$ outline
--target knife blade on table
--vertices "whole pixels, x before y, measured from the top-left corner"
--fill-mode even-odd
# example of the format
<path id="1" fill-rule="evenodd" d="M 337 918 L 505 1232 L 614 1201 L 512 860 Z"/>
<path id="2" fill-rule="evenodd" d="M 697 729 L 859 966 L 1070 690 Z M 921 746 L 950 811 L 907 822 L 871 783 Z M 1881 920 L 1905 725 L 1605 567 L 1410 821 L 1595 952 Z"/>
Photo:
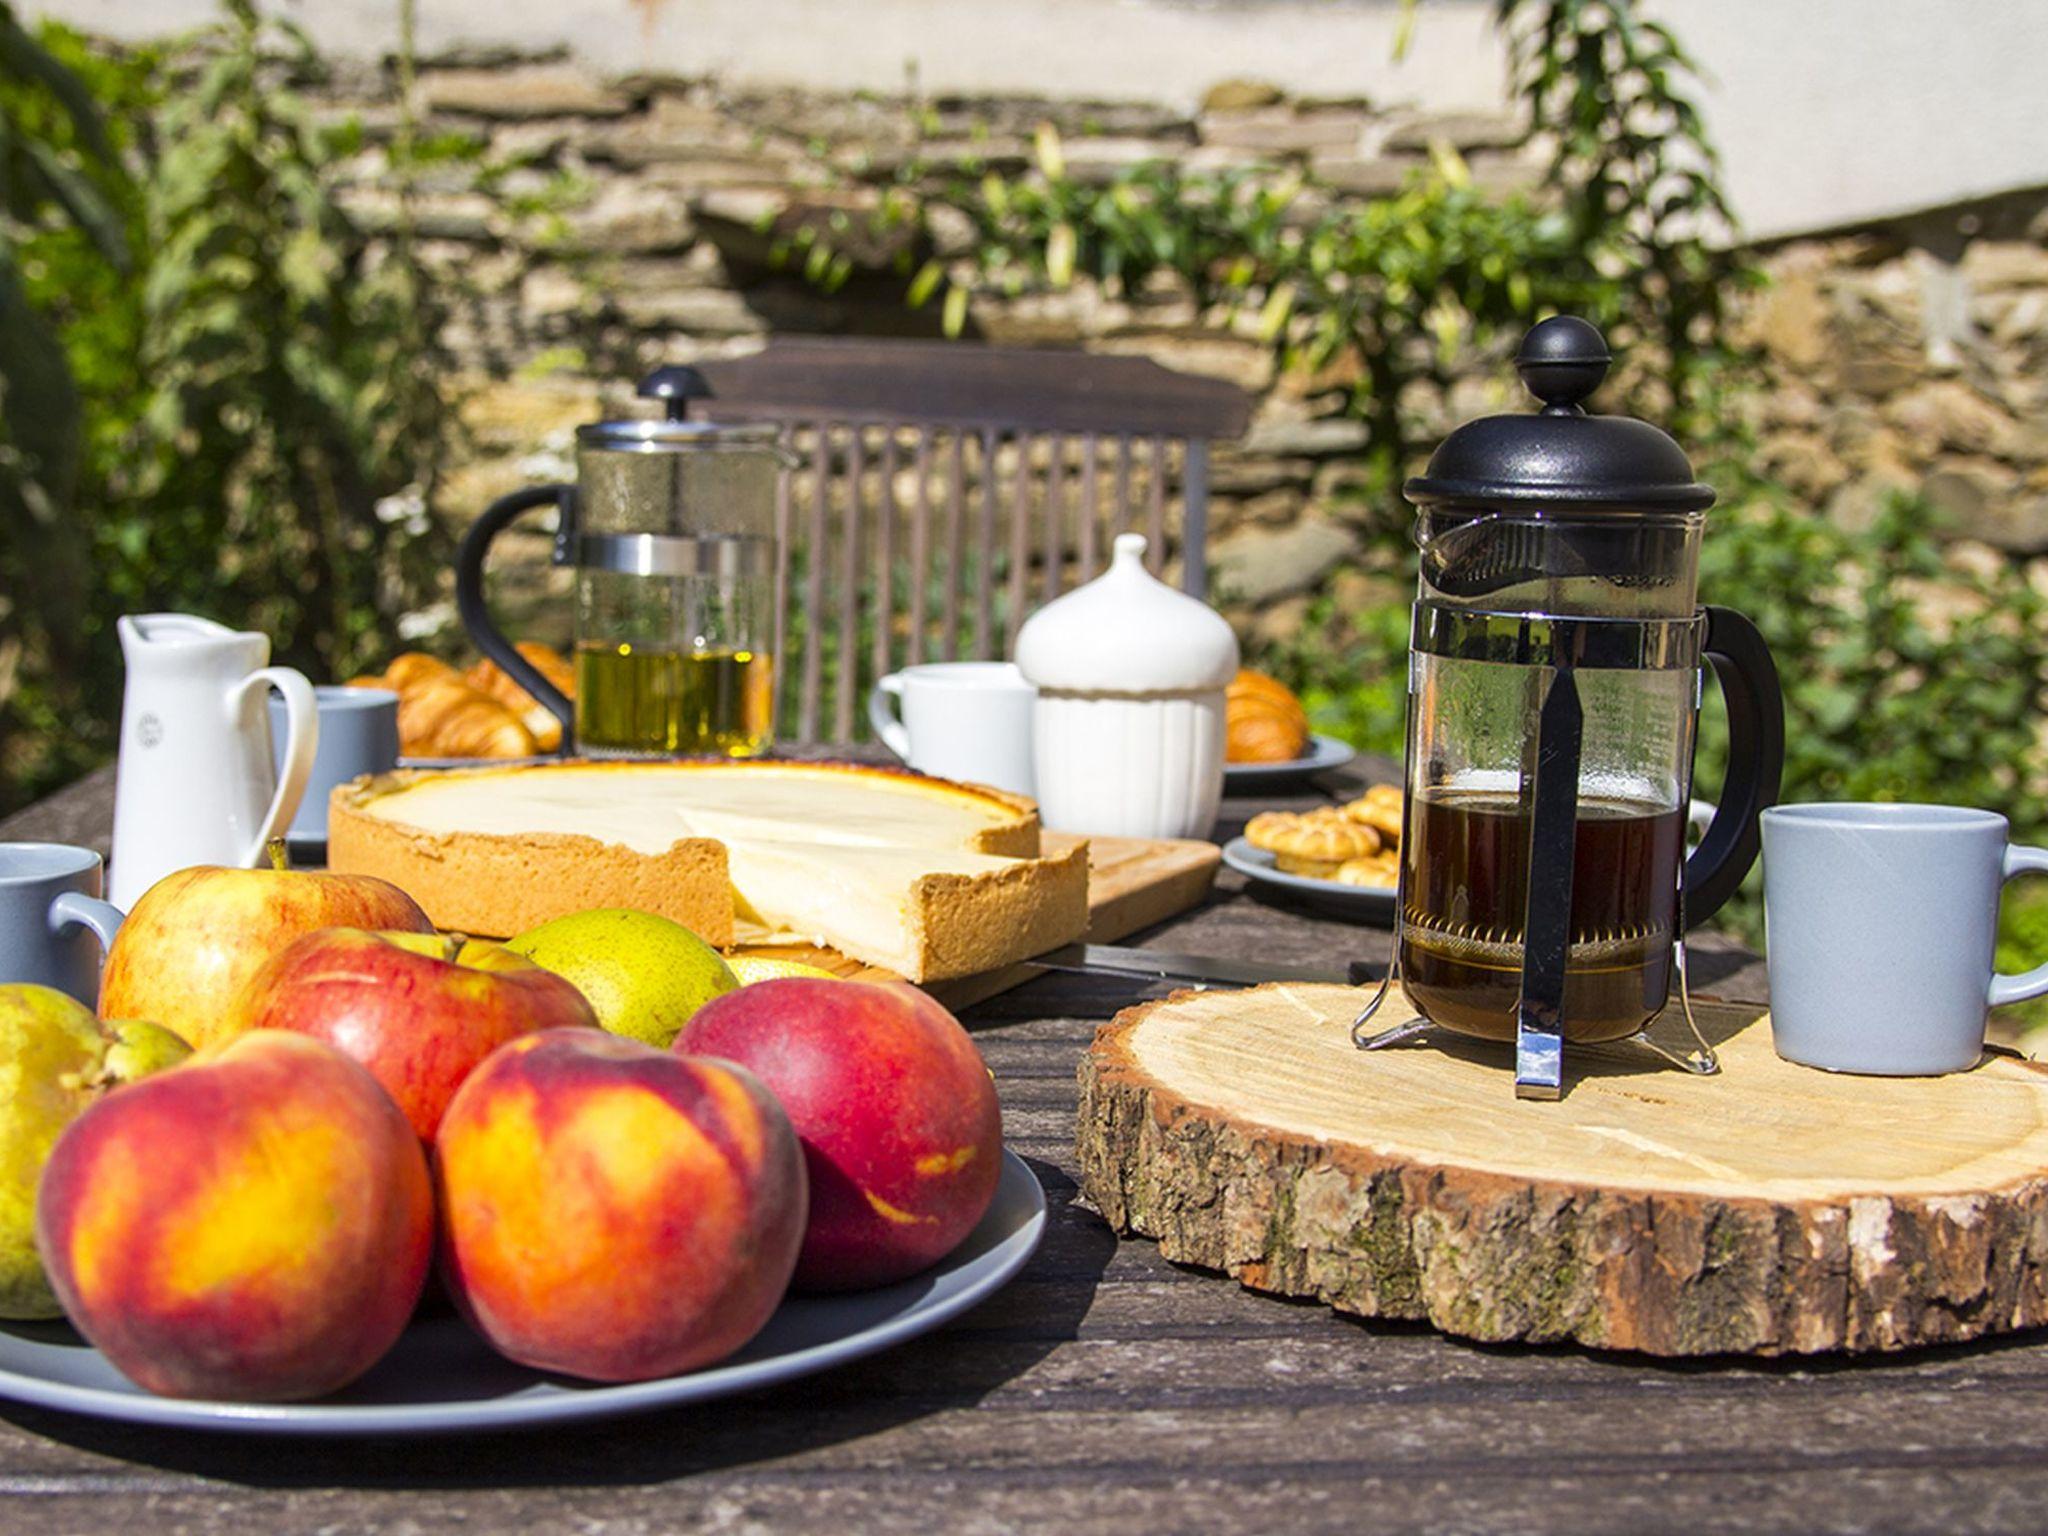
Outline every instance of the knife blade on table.
<path id="1" fill-rule="evenodd" d="M 1354 961 L 1347 967 L 1242 961 L 1226 958 L 1096 944 L 1071 944 L 1024 962 L 1038 969 L 1067 973 L 1121 976 L 1156 982 L 1180 982 L 1203 986 L 1249 986 L 1280 981 L 1357 986 L 1379 979 L 1378 966 Z"/>

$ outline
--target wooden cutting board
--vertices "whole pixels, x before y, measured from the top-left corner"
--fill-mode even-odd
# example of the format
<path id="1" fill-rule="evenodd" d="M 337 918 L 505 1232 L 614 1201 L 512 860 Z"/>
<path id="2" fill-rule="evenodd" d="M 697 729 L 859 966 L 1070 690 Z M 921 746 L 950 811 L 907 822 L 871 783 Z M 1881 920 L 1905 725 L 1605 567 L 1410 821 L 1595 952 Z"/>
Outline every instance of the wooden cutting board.
<path id="1" fill-rule="evenodd" d="M 1935 1078 L 1854 1077 L 1805 1069 L 1777 1058 L 1761 1009 L 1708 1003 L 1695 1009 L 1724 1063 L 1720 1076 L 1696 1078 L 1621 1044 L 1567 1053 L 1567 1095 L 1555 1104 L 1515 1100 L 1507 1048 L 1456 1039 L 1362 1054 L 1347 1035 L 1365 994 L 1350 988 L 1279 985 L 1243 992 L 1187 994 L 1129 1010 L 1100 1030 L 1081 1066 L 1077 1143 L 1084 1194 L 1117 1229 L 1156 1237 L 1167 1258 L 1226 1271 L 1256 1290 L 1319 1298 L 1345 1313 L 1426 1320 L 1444 1331 L 1490 1341 L 1567 1341 L 1667 1355 L 1894 1350 L 2048 1325 L 2048 1067 L 1995 1053 L 1970 1072 Z M 1667 1015 L 1652 1030 L 1674 1044 L 1683 1026 Z"/>
<path id="2" fill-rule="evenodd" d="M 1209 842 L 1098 837 L 1087 839 L 1049 832 L 1041 836 L 1045 855 L 1061 855 L 1085 840 L 1089 846 L 1089 943 L 1112 943 L 1198 905 L 1210 891 L 1220 862 L 1220 848 Z M 1038 974 L 1029 965 L 1018 964 L 973 976 L 928 983 L 924 989 L 956 1010 L 1000 993 Z M 794 960 L 817 966 L 849 979 L 902 981 L 897 974 L 815 946 L 742 946 L 735 953 Z"/>

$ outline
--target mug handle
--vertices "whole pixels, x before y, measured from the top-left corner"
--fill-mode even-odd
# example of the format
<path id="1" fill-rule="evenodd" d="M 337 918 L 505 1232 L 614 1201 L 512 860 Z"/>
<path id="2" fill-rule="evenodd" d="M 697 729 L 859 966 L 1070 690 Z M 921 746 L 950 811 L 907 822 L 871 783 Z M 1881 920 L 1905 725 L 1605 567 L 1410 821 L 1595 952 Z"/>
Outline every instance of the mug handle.
<path id="1" fill-rule="evenodd" d="M 62 892 L 54 899 L 48 911 L 48 924 L 52 934 L 60 934 L 75 926 L 85 926 L 96 936 L 103 954 L 111 947 L 125 914 L 111 903 L 79 892 Z"/>
<path id="2" fill-rule="evenodd" d="M 1989 986 L 1989 1002 L 1994 1008 L 2048 994 L 2048 962 L 2026 972 L 2016 975 L 1994 973 Z M 2008 844 L 2004 854 L 2002 880 L 2008 881 L 2023 873 L 2048 874 L 2048 849 Z"/>
<path id="3" fill-rule="evenodd" d="M 890 673 L 877 680 L 870 692 L 868 703 L 869 720 L 874 733 L 898 759 L 907 762 L 910 755 L 909 734 L 896 713 L 898 706 L 892 706 L 891 699 L 901 701 L 904 689 L 902 673 Z"/>
<path id="4" fill-rule="evenodd" d="M 255 670 L 229 691 L 228 700 L 230 722 L 239 722 L 248 694 L 274 687 L 283 695 L 287 719 L 287 739 L 276 789 L 268 811 L 249 848 L 240 856 L 241 868 L 262 867 L 270 840 L 282 835 L 298 809 L 309 781 L 317 748 L 318 720 L 316 697 L 308 680 L 295 669 L 279 666 Z"/>

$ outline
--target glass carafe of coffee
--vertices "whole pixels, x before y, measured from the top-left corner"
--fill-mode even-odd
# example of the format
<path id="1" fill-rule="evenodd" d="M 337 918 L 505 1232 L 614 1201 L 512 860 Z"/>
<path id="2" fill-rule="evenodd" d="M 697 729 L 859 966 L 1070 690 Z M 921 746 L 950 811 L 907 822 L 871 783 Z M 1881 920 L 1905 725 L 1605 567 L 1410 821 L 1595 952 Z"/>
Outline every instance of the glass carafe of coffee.
<path id="1" fill-rule="evenodd" d="M 1551 1099 L 1561 1092 L 1563 1046 L 1636 1037 L 1665 1006 L 1675 972 L 1683 986 L 1683 930 L 1716 910 L 1739 885 L 1758 852 L 1758 815 L 1776 799 L 1783 756 L 1782 708 L 1774 666 L 1757 630 L 1735 611 L 1696 605 L 1699 546 L 1712 497 L 1672 438 L 1641 420 L 1587 415 L 1583 407 L 1612 361 L 1599 331 L 1580 319 L 1556 316 L 1530 330 L 1515 361 L 1541 411 L 1482 419 L 1455 430 L 1404 493 L 1418 509 L 1419 591 L 1413 618 L 1396 972 L 1419 1019 L 1369 1035 L 1377 998 L 1353 1035 L 1367 1049 L 1434 1028 L 1516 1044 L 1517 1093 Z M 1696 851 L 1685 854 L 1701 662 L 1714 666 L 1729 711 L 1730 763 L 1719 806 Z M 1704 1043 L 1684 1064 L 1711 1072 L 1714 1058 Z"/>
<path id="2" fill-rule="evenodd" d="M 530 487 L 494 501 L 466 535 L 457 566 L 458 609 L 473 642 L 564 722 L 564 744 L 588 756 L 755 755 L 773 739 L 774 658 L 772 652 L 777 483 L 784 464 L 775 426 L 691 420 L 690 402 L 710 394 L 701 376 L 689 368 L 666 368 L 642 383 L 639 393 L 666 401 L 667 418 L 604 421 L 577 429 L 577 484 Z M 553 562 L 575 567 L 575 699 L 569 700 L 517 651 L 493 622 L 483 599 L 483 566 L 490 543 L 505 526 L 531 508 L 558 507 Z"/>

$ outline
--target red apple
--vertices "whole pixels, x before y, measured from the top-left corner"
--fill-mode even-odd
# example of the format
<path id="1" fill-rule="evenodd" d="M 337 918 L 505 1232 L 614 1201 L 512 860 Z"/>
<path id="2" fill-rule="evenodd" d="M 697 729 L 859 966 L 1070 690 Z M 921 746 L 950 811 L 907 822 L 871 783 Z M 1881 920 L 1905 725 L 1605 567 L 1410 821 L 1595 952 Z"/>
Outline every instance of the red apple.
<path id="1" fill-rule="evenodd" d="M 433 932 L 421 907 L 397 887 L 378 878 L 280 869 L 241 869 L 199 865 L 164 877 L 143 894 L 123 923 L 109 951 L 102 978 L 98 1010 L 102 1018 L 144 1018 L 164 1025 L 201 1051 L 237 1033 L 237 1002 L 250 977 L 272 956 L 306 933 L 333 926 Z"/>
<path id="2" fill-rule="evenodd" d="M 113 1091 L 84 1112 L 59 1138 L 44 1171 L 37 1196 L 37 1242 L 66 1315 L 123 1373 L 152 1392 L 183 1397 L 280 1402 L 326 1395 L 362 1374 L 396 1342 L 419 1298 L 433 1251 L 432 1189 L 424 1151 L 402 1115 L 368 1073 L 333 1048 L 298 1035 L 268 1032 L 234 1038 L 217 1053 Z"/>
<path id="3" fill-rule="evenodd" d="M 555 1027 L 597 1027 L 597 1016 L 572 983 L 499 945 L 455 936 L 329 928 L 299 938 L 257 970 L 242 994 L 236 1029 L 287 1029 L 327 1041 L 366 1067 L 392 1096 L 422 1139 L 430 1141 L 448 1103 L 469 1073 L 500 1044 L 536 1030 Z"/>
<path id="4" fill-rule="evenodd" d="M 687 1021 L 671 1047 L 678 1053 L 727 1059 L 748 1068 L 778 1097 L 802 1141 L 810 1183 L 809 1223 L 794 1282 L 801 1288 L 837 1291 L 889 1283 L 929 1266 L 956 1247 L 982 1218 L 993 1198 L 1000 1171 L 1001 1115 L 991 1080 L 972 1040 L 945 1008 L 915 987 L 817 979 L 784 979 L 753 984 L 713 999 Z"/>

